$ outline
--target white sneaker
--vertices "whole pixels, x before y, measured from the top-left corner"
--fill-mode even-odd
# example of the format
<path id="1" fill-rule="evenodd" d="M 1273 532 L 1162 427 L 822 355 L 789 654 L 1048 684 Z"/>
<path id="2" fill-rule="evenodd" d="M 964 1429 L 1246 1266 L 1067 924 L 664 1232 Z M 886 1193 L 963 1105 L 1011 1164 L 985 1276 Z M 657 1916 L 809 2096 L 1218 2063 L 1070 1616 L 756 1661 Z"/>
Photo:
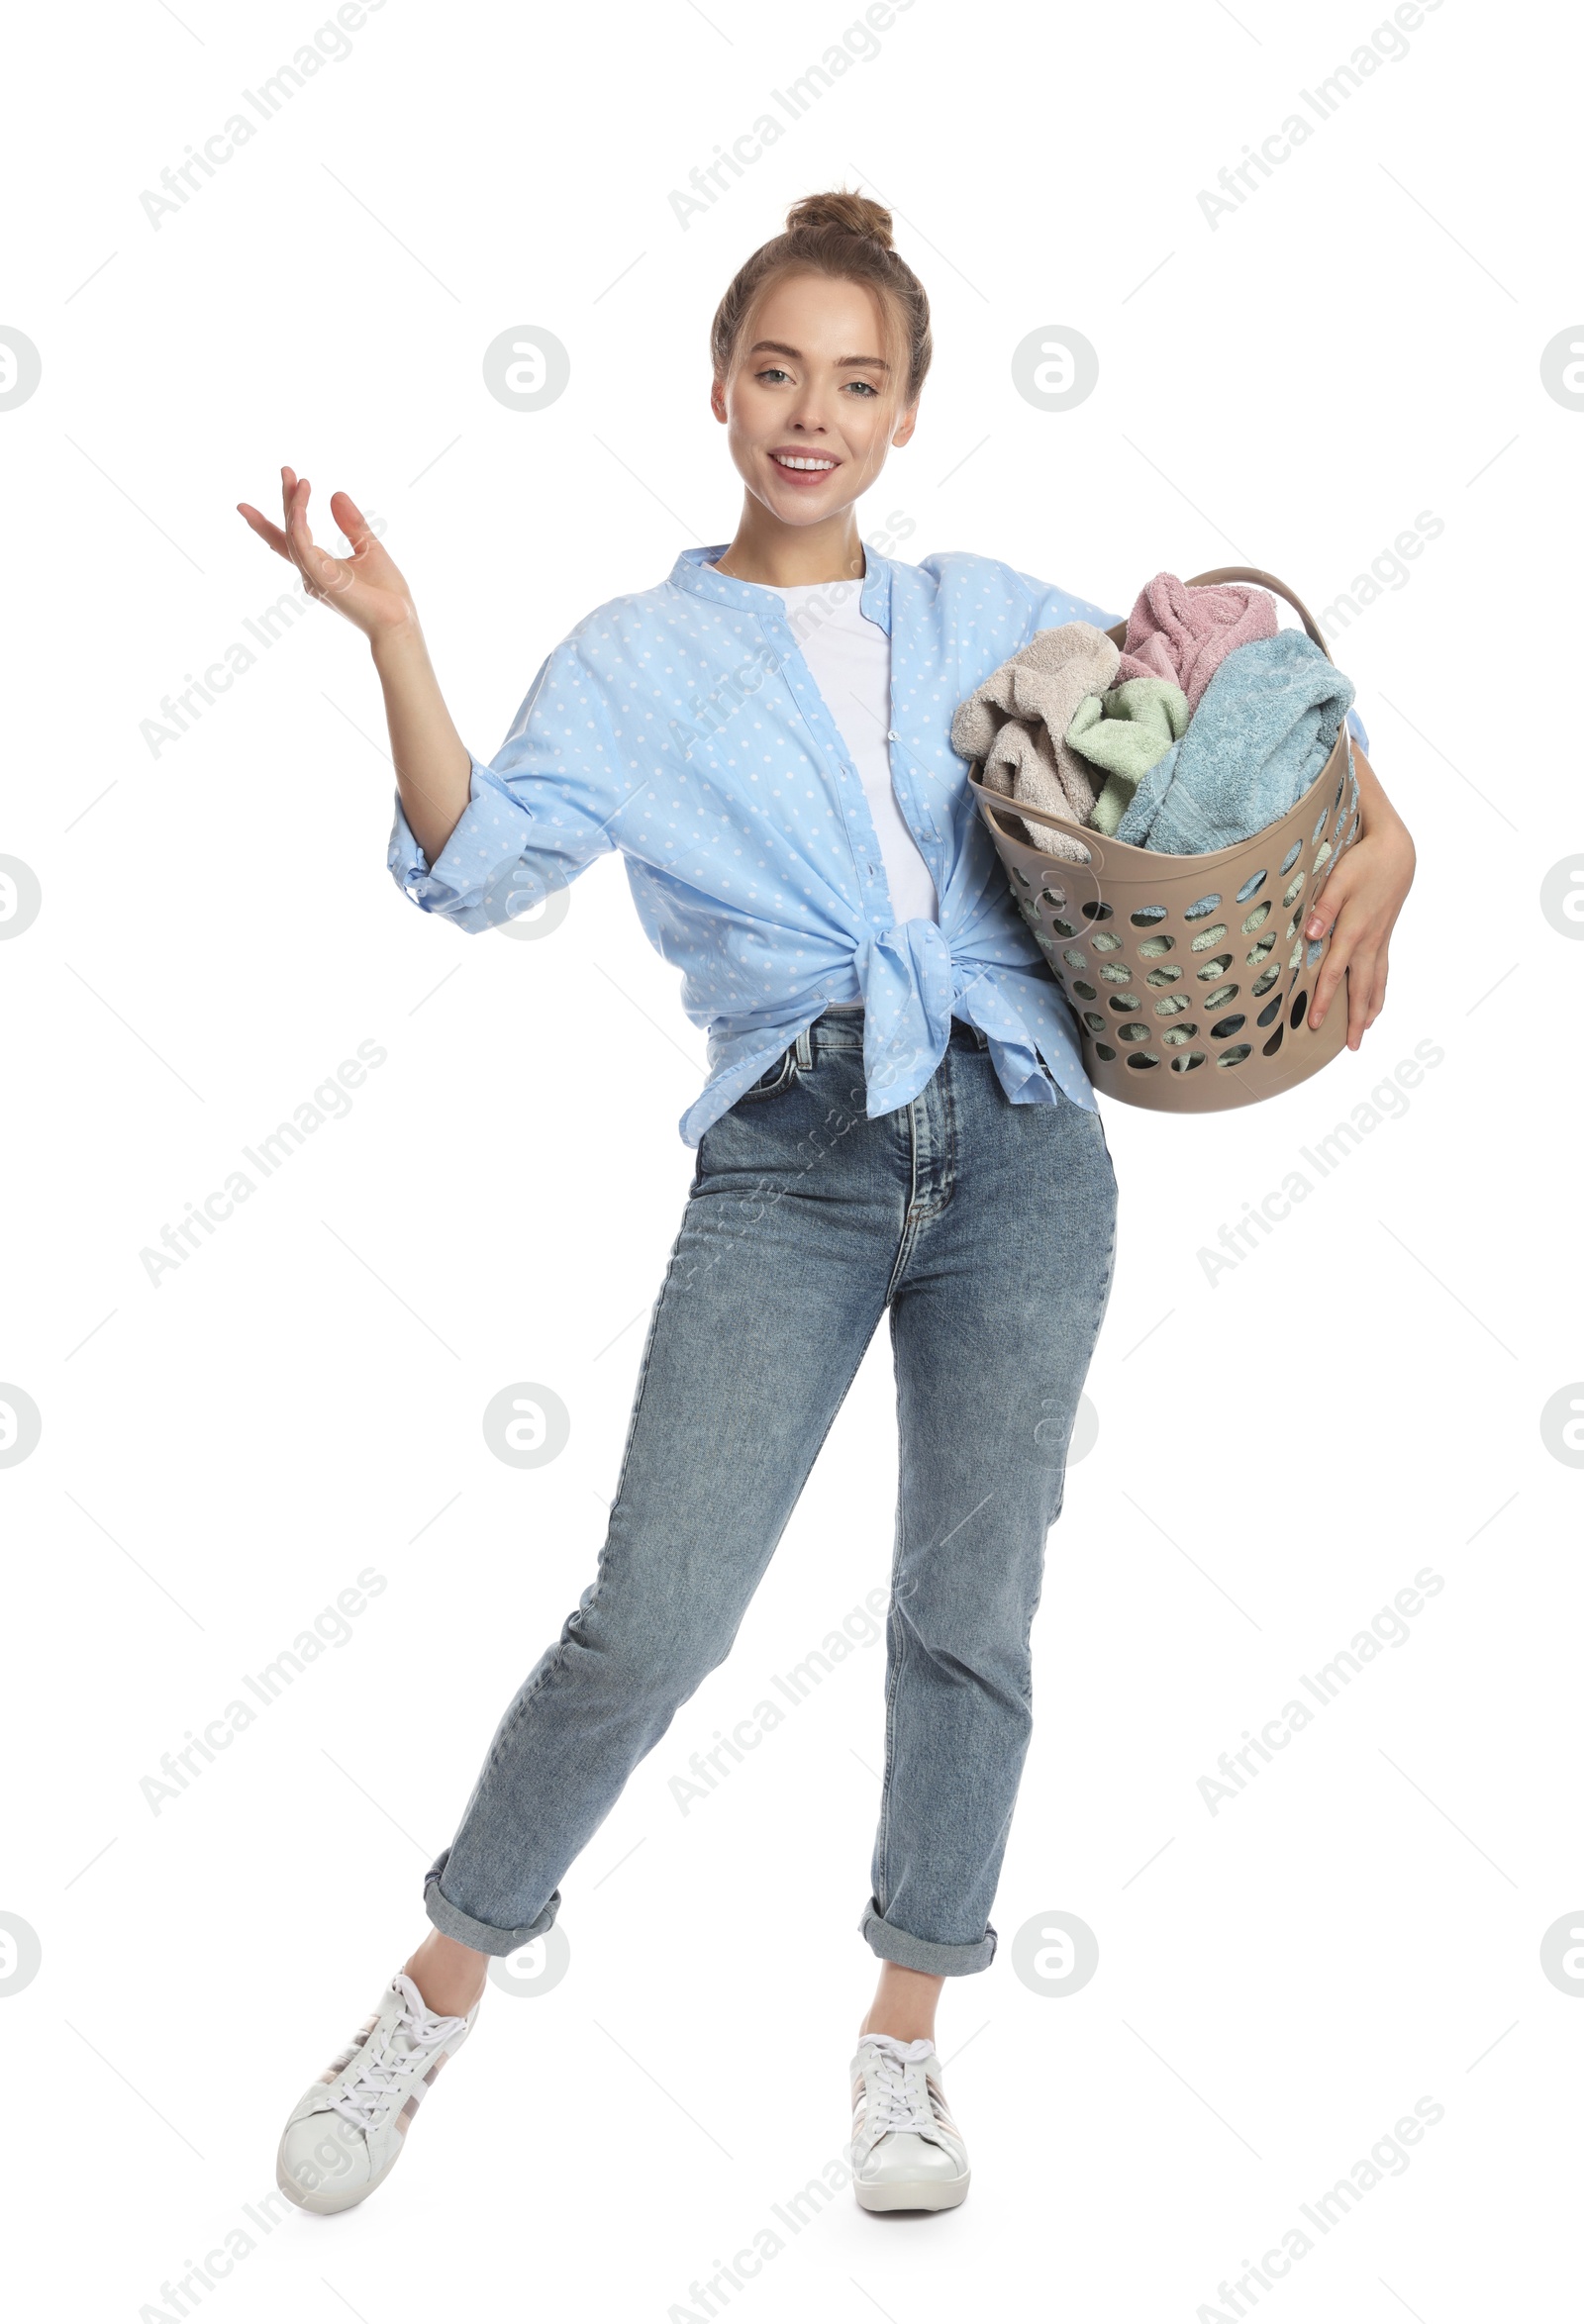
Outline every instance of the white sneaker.
<path id="1" fill-rule="evenodd" d="M 406 2133 L 429 2084 L 473 2029 L 482 1997 L 464 2017 L 431 2012 L 412 1978 L 399 1971 L 363 2027 L 310 2086 L 289 2116 L 277 2153 L 277 2184 L 289 2199 L 309 2211 L 328 2215 L 355 2205 L 381 2183 L 403 2151 Z"/>
<path id="2" fill-rule="evenodd" d="M 851 2068 L 853 2114 L 851 2159 L 856 2199 L 866 2210 L 945 2209 L 962 2202 L 970 2177 L 965 2145 L 946 2106 L 940 2081 L 941 2069 L 932 2041 L 922 2038 L 907 2044 L 883 2033 L 861 2035 Z"/>

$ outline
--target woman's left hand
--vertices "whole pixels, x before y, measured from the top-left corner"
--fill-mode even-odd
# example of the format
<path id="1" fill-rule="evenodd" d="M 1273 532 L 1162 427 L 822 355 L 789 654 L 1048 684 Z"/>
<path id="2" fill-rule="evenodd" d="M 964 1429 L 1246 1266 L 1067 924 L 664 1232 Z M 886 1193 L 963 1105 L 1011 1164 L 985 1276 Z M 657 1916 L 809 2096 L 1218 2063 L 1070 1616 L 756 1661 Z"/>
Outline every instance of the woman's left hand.
<path id="1" fill-rule="evenodd" d="M 1357 1050 L 1367 1029 L 1381 1013 L 1386 995 L 1389 937 L 1415 876 L 1416 852 L 1412 838 L 1355 744 L 1354 761 L 1361 798 L 1360 835 L 1336 864 L 1303 927 L 1306 939 L 1332 936 L 1316 985 L 1307 1021 L 1312 1030 L 1320 1027 L 1345 971 L 1347 977 L 1348 1048 Z"/>

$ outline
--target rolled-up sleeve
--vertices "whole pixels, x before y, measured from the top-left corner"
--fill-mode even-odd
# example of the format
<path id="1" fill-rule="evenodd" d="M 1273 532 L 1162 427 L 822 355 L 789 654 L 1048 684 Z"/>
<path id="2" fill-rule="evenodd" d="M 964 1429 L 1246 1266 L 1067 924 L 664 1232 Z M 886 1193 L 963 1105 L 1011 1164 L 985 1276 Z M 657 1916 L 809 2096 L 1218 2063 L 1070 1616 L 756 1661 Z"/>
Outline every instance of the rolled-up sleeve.
<path id="1" fill-rule="evenodd" d="M 612 827 L 639 786 L 635 768 L 622 761 L 602 693 L 602 679 L 581 652 L 575 636 L 555 648 L 541 667 L 498 753 L 487 765 L 470 755 L 469 802 L 433 866 L 407 823 L 398 793 L 387 856 L 391 876 L 413 903 L 474 934 L 501 925 L 570 881 L 618 843 Z"/>

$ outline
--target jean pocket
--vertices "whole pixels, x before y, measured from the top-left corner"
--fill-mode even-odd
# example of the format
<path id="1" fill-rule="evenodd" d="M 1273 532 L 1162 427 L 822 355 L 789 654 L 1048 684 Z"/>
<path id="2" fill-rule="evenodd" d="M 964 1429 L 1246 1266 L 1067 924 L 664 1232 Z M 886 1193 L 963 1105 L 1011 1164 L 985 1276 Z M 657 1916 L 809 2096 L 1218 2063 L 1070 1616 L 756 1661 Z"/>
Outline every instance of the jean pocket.
<path id="1" fill-rule="evenodd" d="M 747 1088 L 736 1103 L 743 1105 L 774 1096 L 786 1088 L 794 1078 L 797 1069 L 796 1048 L 795 1044 L 789 1046 L 758 1080 Z"/>

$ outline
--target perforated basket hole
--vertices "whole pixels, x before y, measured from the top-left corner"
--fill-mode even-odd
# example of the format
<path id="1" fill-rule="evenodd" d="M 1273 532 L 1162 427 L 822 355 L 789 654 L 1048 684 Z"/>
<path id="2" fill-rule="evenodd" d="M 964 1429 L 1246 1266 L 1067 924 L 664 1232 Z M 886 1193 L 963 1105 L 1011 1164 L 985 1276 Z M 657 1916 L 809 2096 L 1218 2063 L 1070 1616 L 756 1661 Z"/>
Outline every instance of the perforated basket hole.
<path id="1" fill-rule="evenodd" d="M 1138 944 L 1137 950 L 1140 958 L 1155 958 L 1164 956 L 1174 949 L 1175 939 L 1167 933 L 1143 940 Z"/>
<path id="2" fill-rule="evenodd" d="M 1095 987 L 1087 982 L 1074 979 L 1072 986 L 1073 993 L 1082 1000 L 1091 1002 L 1097 999 L 1098 995 Z"/>
<path id="3" fill-rule="evenodd" d="M 1246 1019 L 1242 1014 L 1234 1014 L 1221 1019 L 1211 1026 L 1211 1038 L 1219 1040 L 1229 1039 L 1242 1029 Z"/>
<path id="4" fill-rule="evenodd" d="M 1106 1062 L 1114 1062 L 1117 1054 L 1115 1049 L 1104 1043 L 1096 1041 L 1095 1045 L 1095 1053 L 1098 1058 Z"/>
<path id="5" fill-rule="evenodd" d="M 1187 1054 L 1173 1057 L 1170 1061 L 1171 1070 L 1180 1073 L 1186 1073 L 1196 1069 L 1206 1063 L 1206 1053 L 1199 1051 L 1194 1051 Z"/>
<path id="6" fill-rule="evenodd" d="M 1240 904 L 1248 901 L 1256 894 L 1268 875 L 1265 870 L 1261 870 L 1250 877 L 1238 891 L 1236 901 Z"/>
<path id="7" fill-rule="evenodd" d="M 1160 905 L 1137 908 L 1130 916 L 1132 924 L 1138 927 L 1148 926 L 1166 918 L 1166 908 Z"/>
<path id="8" fill-rule="evenodd" d="M 1233 954 L 1227 953 L 1217 956 L 1196 971 L 1197 981 L 1212 982 L 1226 974 L 1233 964 Z"/>
<path id="9" fill-rule="evenodd" d="M 1086 1010 L 1083 1015 L 1083 1022 L 1090 1031 L 1098 1033 L 1106 1028 L 1106 1019 L 1096 1012 Z"/>
<path id="10" fill-rule="evenodd" d="M 1059 909 L 1067 906 L 1068 900 L 1066 892 L 1052 888 L 1047 884 L 1041 887 L 1040 892 L 1040 900 L 1049 907 Z"/>
<path id="11" fill-rule="evenodd" d="M 1282 897 L 1283 908 L 1291 908 L 1303 890 L 1306 874 L 1300 870 L 1290 882 Z"/>
<path id="12" fill-rule="evenodd" d="M 1115 994 L 1110 996 L 1108 1005 L 1112 1012 L 1119 1014 L 1136 1014 L 1141 1007 L 1141 1003 L 1138 996 L 1131 994 Z"/>
<path id="13" fill-rule="evenodd" d="M 1162 1046 L 1175 1047 L 1184 1045 L 1198 1034 L 1199 1028 L 1196 1024 L 1190 1023 L 1186 1025 L 1171 1027 L 1160 1035 Z"/>
<path id="14" fill-rule="evenodd" d="M 1280 995 L 1274 1000 L 1268 1003 L 1258 1016 L 1256 1021 L 1260 1027 L 1267 1027 L 1281 1015 L 1282 1001 Z"/>
<path id="15" fill-rule="evenodd" d="M 1167 996 L 1154 1002 L 1154 1013 L 1157 1017 L 1171 1017 L 1185 1013 L 1190 1008 L 1190 999 L 1186 996 Z"/>
<path id="16" fill-rule="evenodd" d="M 1142 1051 L 1137 1051 L 1129 1056 L 1128 1063 L 1131 1068 L 1138 1070 L 1155 1069 L 1160 1061 L 1152 1054 Z"/>
<path id="17" fill-rule="evenodd" d="M 1331 811 L 1329 807 L 1323 807 L 1322 811 L 1311 834 L 1311 845 L 1318 842 L 1323 832 Z"/>
<path id="18" fill-rule="evenodd" d="M 1234 982 L 1220 987 L 1214 992 L 1204 997 L 1201 1005 L 1207 1012 L 1213 1012 L 1226 1006 L 1238 993 L 1240 987 Z"/>
<path id="19" fill-rule="evenodd" d="M 1296 1031 L 1303 1019 L 1308 1002 L 1308 991 L 1299 991 L 1292 1004 L 1289 1014 L 1289 1021 L 1292 1028 Z"/>
<path id="20" fill-rule="evenodd" d="M 1311 940 L 1308 946 L 1307 955 L 1307 966 L 1312 969 L 1320 958 L 1324 950 L 1324 938 Z"/>
<path id="21" fill-rule="evenodd" d="M 1076 970 L 1085 969 L 1088 964 L 1087 956 L 1080 948 L 1071 947 L 1063 951 L 1061 957 L 1066 964 Z"/>
<path id="22" fill-rule="evenodd" d="M 1281 1047 L 1286 1027 L 1279 1022 L 1270 1037 L 1263 1045 L 1261 1054 L 1267 1057 L 1273 1057 Z"/>
<path id="23" fill-rule="evenodd" d="M 1215 893 L 1200 899 L 1186 909 L 1183 916 L 1185 920 L 1192 921 L 1206 917 L 1217 909 L 1221 901 L 1220 893 Z"/>
<path id="24" fill-rule="evenodd" d="M 1103 980 L 1113 984 L 1126 984 L 1131 982 L 1133 973 L 1131 967 L 1125 963 L 1119 964 L 1106 964 L 1101 967 L 1099 974 Z"/>
<path id="25" fill-rule="evenodd" d="M 1228 930 L 1224 923 L 1218 923 L 1194 936 L 1191 941 L 1191 950 L 1197 953 L 1208 950 L 1227 936 Z"/>
<path id="26" fill-rule="evenodd" d="M 1114 910 L 1110 904 L 1099 900 L 1091 900 L 1084 903 L 1081 908 L 1082 916 L 1091 921 L 1103 921 L 1114 918 Z"/>
<path id="27" fill-rule="evenodd" d="M 1334 852 L 1331 842 L 1326 840 L 1317 851 L 1313 868 L 1315 874 L 1318 878 Z"/>
<path id="28" fill-rule="evenodd" d="M 1258 998 L 1270 990 L 1280 977 L 1281 971 L 1278 964 L 1266 970 L 1255 980 L 1250 989 L 1252 997 Z"/>
<path id="29" fill-rule="evenodd" d="M 1059 936 L 1069 938 L 1076 936 L 1079 932 L 1076 926 L 1066 920 L 1052 916 L 1050 925 Z"/>
<path id="30" fill-rule="evenodd" d="M 1117 1037 L 1120 1041 L 1131 1044 L 1147 1042 L 1150 1036 L 1148 1025 L 1140 1022 L 1129 1022 L 1117 1028 Z"/>
<path id="31" fill-rule="evenodd" d="M 1118 952 L 1123 949 L 1122 939 L 1114 934 L 1102 930 L 1091 934 L 1092 947 L 1096 953 L 1104 955 Z"/>
<path id="32" fill-rule="evenodd" d="M 1332 803 L 1334 808 L 1340 805 L 1345 785 L 1348 778 L 1348 770 L 1344 768 L 1338 775 L 1336 789 Z"/>
<path id="33" fill-rule="evenodd" d="M 1251 1044 L 1238 1044 L 1221 1052 L 1217 1060 L 1218 1066 L 1224 1068 L 1235 1067 L 1245 1061 L 1251 1053 Z"/>
<path id="34" fill-rule="evenodd" d="M 1343 844 L 1344 848 L 1352 843 L 1359 826 L 1359 817 L 1355 808 L 1348 827 Z"/>
<path id="35" fill-rule="evenodd" d="M 1291 870 L 1301 851 L 1302 840 L 1295 840 L 1278 868 L 1278 876 L 1283 876 Z"/>
<path id="36" fill-rule="evenodd" d="M 1274 948 L 1276 937 L 1272 935 L 1261 939 L 1245 955 L 1246 965 L 1251 968 L 1257 968 Z"/>
<path id="37" fill-rule="evenodd" d="M 1183 973 L 1180 967 L 1173 966 L 1155 968 L 1148 972 L 1145 978 L 1146 984 L 1152 988 L 1160 988 L 1172 986 L 1180 981 Z"/>
<path id="38" fill-rule="evenodd" d="M 1296 971 L 1302 965 L 1304 949 L 1303 943 L 1300 941 L 1294 945 L 1288 961 L 1288 967 L 1290 971 Z"/>
<path id="39" fill-rule="evenodd" d="M 1290 939 L 1296 936 L 1304 915 L 1301 910 L 1294 915 L 1287 926 L 1286 935 Z"/>
<path id="40" fill-rule="evenodd" d="M 1012 868 L 1015 879 L 1026 889 L 1032 889 L 1033 884 L 1026 873 L 1018 866 L 1014 864 Z"/>
<path id="41" fill-rule="evenodd" d="M 1246 917 L 1242 923 L 1242 933 L 1253 934 L 1262 926 L 1269 916 L 1272 908 L 1268 899 Z"/>

